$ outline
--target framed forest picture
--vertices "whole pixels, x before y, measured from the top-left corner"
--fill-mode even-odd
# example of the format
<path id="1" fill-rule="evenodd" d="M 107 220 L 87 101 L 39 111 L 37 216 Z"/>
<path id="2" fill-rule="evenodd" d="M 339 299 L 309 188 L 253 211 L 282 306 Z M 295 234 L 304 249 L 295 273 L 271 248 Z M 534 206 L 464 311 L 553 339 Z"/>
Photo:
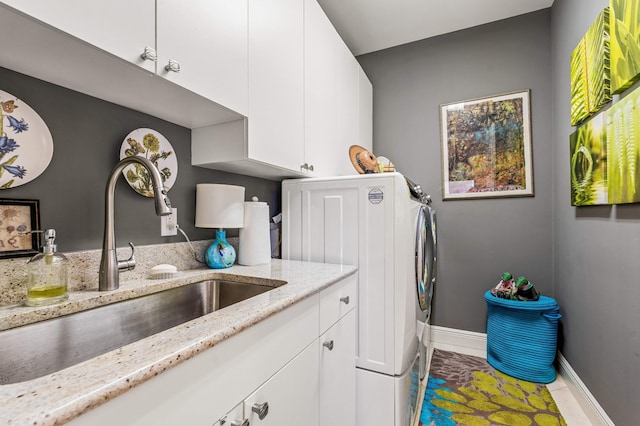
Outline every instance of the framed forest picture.
<path id="1" fill-rule="evenodd" d="M 533 178 L 530 109 L 530 91 L 526 90 L 482 98 L 440 105 L 443 182 L 443 198 L 447 200 L 458 199 L 533 196 Z"/>

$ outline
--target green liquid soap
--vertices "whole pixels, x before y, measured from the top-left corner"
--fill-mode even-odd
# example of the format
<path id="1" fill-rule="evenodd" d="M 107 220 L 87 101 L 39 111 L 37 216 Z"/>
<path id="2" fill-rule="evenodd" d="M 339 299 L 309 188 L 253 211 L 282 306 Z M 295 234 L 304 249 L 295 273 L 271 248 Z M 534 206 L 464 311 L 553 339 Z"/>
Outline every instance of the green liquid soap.
<path id="1" fill-rule="evenodd" d="M 68 299 L 67 286 L 65 285 L 50 285 L 48 286 L 40 286 L 29 289 L 27 293 L 27 306 L 38 306 L 61 302 Z"/>
<path id="2" fill-rule="evenodd" d="M 68 299 L 67 289 L 69 260 L 62 254 L 56 252 L 56 246 L 54 243 L 56 234 L 54 229 L 49 229 L 44 232 L 46 243 L 42 248 L 42 252 L 31 258 L 27 265 L 28 274 L 27 279 L 27 293 L 26 306 L 42 306 L 61 302 Z"/>

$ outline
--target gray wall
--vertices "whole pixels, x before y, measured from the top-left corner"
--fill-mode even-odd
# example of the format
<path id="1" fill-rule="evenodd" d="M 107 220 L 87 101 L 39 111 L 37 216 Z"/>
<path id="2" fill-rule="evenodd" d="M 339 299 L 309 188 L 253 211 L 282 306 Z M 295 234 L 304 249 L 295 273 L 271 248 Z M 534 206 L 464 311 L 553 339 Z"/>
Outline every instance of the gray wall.
<path id="1" fill-rule="evenodd" d="M 557 299 L 562 313 L 559 348 L 570 364 L 613 421 L 620 425 L 637 424 L 635 388 L 640 380 L 640 286 L 637 281 L 640 274 L 640 205 L 629 205 L 574 208 L 570 204 L 569 168 L 570 102 L 569 60 L 571 52 L 601 10 L 608 5 L 608 0 L 556 0 L 551 9 L 358 57 L 374 86 L 374 154 L 390 157 L 399 170 L 422 184 L 432 195 L 439 214 L 439 279 L 434 302 L 433 325 L 485 332 L 486 310 L 481 294 L 497 281 L 503 269 L 529 277 L 542 292 Z M 531 88 L 535 189 L 535 198 L 454 201 L 442 201 L 439 119 L 439 104 L 524 88 Z"/>
<path id="2" fill-rule="evenodd" d="M 569 136 L 574 130 L 570 125 L 570 54 L 602 9 L 608 5 L 608 0 L 555 0 L 552 10 L 552 25 L 553 125 L 552 146 L 554 162 L 554 266 L 555 295 L 563 311 L 562 325 L 564 338 L 562 352 L 612 420 L 619 425 L 638 424 L 637 389 L 640 378 L 640 269 L 640 204 L 575 208 L 570 206 L 570 182 L 568 150 Z"/>
<path id="3" fill-rule="evenodd" d="M 254 195 L 269 203 L 272 213 L 280 211 L 280 183 L 191 166 L 190 130 L 150 116 L 44 82 L 0 67 L 0 88 L 26 102 L 42 117 L 52 133 L 54 144 L 53 159 L 45 172 L 33 181 L 24 185 L 0 191 L 0 198 L 40 199 L 42 228 L 56 228 L 58 235 L 57 243 L 59 251 L 74 251 L 100 248 L 102 244 L 105 185 L 111 170 L 119 160 L 120 147 L 126 135 L 136 128 L 147 127 L 157 130 L 168 139 L 176 152 L 178 163 L 177 179 L 169 194 L 173 206 L 178 208 L 178 223 L 192 240 L 213 239 L 213 230 L 194 228 L 196 183 L 221 183 L 245 186 L 247 201 Z M 156 216 L 152 199 L 137 194 L 121 177 L 116 186 L 116 240 L 119 247 L 126 246 L 128 241 L 141 245 L 184 241 L 184 236 L 160 237 L 160 218 Z M 229 230 L 228 236 L 237 236 L 237 230 Z M 166 108 L 172 108 L 169 99 Z"/>
<path id="4" fill-rule="evenodd" d="M 423 186 L 432 196 L 438 215 L 438 283 L 435 291 L 432 324 L 480 332 L 486 331 L 486 305 L 482 294 L 498 282 L 503 271 L 526 276 L 546 295 L 553 295 L 552 274 L 552 172 L 550 43 L 549 39 L 550 11 L 546 10 L 358 57 L 374 88 L 374 154 L 389 157 L 398 170 Z M 514 91 L 531 88 L 535 197 L 443 201 L 440 152 L 439 105 L 447 103 Z"/>

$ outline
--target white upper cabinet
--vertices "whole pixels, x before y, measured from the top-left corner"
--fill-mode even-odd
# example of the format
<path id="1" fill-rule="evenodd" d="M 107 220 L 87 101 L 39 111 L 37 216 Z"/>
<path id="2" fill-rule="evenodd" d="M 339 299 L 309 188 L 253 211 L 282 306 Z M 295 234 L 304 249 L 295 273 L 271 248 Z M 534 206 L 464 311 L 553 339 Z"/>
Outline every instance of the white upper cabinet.
<path id="1" fill-rule="evenodd" d="M 1 2 L 58 29 L 130 62 L 136 63 L 151 72 L 155 72 L 155 63 L 151 61 L 145 61 L 140 57 L 146 47 L 155 48 L 155 34 L 156 30 L 155 9 L 155 0 L 115 0 L 95 2 L 91 1 L 63 0 L 5 0 Z"/>
<path id="2" fill-rule="evenodd" d="M 336 110 L 337 144 L 340 146 L 339 155 L 335 158 L 336 170 L 334 174 L 340 175 L 357 174 L 349 158 L 348 151 L 349 147 L 354 144 L 358 144 L 359 130 L 359 124 L 358 120 L 359 112 L 359 103 L 358 99 L 359 93 L 358 72 L 360 68 L 358 63 L 342 40 L 338 39 L 337 43 L 338 57 L 337 101 Z"/>
<path id="3" fill-rule="evenodd" d="M 206 98 L 211 99 L 243 115 L 248 114 L 247 96 L 247 0 L 191 0 L 187 2 L 180 0 L 157 0 L 157 74 Z"/>
<path id="4" fill-rule="evenodd" d="M 303 2 L 299 0 L 249 0 L 249 72 L 248 157 L 256 161 L 271 164 L 293 172 L 299 172 L 304 162 L 303 48 L 304 31 L 303 26 Z"/>
<path id="5" fill-rule="evenodd" d="M 246 56 L 246 1 L 218 0 L 179 3 L 171 0 L 150 0 L 95 2 L 83 2 L 71 0 L 2 0 L 0 4 L 0 26 L 6 33 L 19 35 L 20 43 L 9 43 L 3 52 L 3 67 L 19 72 L 190 128 L 237 120 L 246 114 Z M 170 56 L 181 59 L 181 73 L 167 72 L 160 61 Z"/>
<path id="6" fill-rule="evenodd" d="M 316 0 L 148 0 L 95 2 L 71 0 L 0 0 L 0 26 L 5 34 L 19 35 L 20 43 L 7 43 L 3 52 L 3 67 L 160 118 L 192 129 L 192 165 L 277 180 L 288 177 L 345 175 L 355 173 L 348 156 L 348 149 L 353 143 L 371 149 L 372 95 L 371 84 Z"/>
<path id="7" fill-rule="evenodd" d="M 359 144 L 359 76 L 360 66 L 340 37 L 316 0 L 305 0 L 305 143 L 307 161 L 314 166 L 314 174 L 318 176 L 346 175 L 356 173 L 349 159 L 348 148 L 354 144 Z"/>
<path id="8" fill-rule="evenodd" d="M 337 103 L 338 60 L 336 46 L 338 41 L 338 37 L 333 26 L 319 5 L 316 0 L 305 0 L 305 53 L 304 57 L 305 71 L 305 119 L 305 144 L 307 156 L 314 169 L 314 175 L 329 175 L 336 174 L 335 160 L 340 154 L 340 146 L 338 142 L 337 110 L 342 108 Z"/>
<path id="9" fill-rule="evenodd" d="M 358 77 L 359 90 L 358 99 L 358 118 L 359 124 L 358 137 L 359 145 L 372 152 L 373 138 L 373 89 L 372 84 L 360 66 L 359 68 Z"/>

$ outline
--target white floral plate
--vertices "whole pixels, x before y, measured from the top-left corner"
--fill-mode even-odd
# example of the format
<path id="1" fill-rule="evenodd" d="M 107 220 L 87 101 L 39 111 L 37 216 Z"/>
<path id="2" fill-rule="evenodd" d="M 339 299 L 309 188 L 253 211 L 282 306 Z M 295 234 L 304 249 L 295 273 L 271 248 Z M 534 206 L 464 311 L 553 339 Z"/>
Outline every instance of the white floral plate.
<path id="1" fill-rule="evenodd" d="M 0 128 L 0 189 L 13 188 L 30 182 L 44 172 L 50 163 L 53 155 L 53 141 L 51 133 L 42 118 L 27 104 L 8 93 L 0 90 L 1 113 Z"/>
<path id="2" fill-rule="evenodd" d="M 165 191 L 169 191 L 175 182 L 177 176 L 178 168 L 177 158 L 174 149 L 168 140 L 160 133 L 152 129 L 146 128 L 139 128 L 129 133 L 125 138 L 121 146 L 120 155 L 120 159 L 135 155 L 145 157 L 155 164 L 159 171 L 162 177 Z M 136 163 L 127 167 L 123 170 L 123 174 L 129 185 L 137 192 L 141 195 L 148 197 L 153 197 L 153 188 L 151 179 L 147 171 L 141 166 Z"/>

